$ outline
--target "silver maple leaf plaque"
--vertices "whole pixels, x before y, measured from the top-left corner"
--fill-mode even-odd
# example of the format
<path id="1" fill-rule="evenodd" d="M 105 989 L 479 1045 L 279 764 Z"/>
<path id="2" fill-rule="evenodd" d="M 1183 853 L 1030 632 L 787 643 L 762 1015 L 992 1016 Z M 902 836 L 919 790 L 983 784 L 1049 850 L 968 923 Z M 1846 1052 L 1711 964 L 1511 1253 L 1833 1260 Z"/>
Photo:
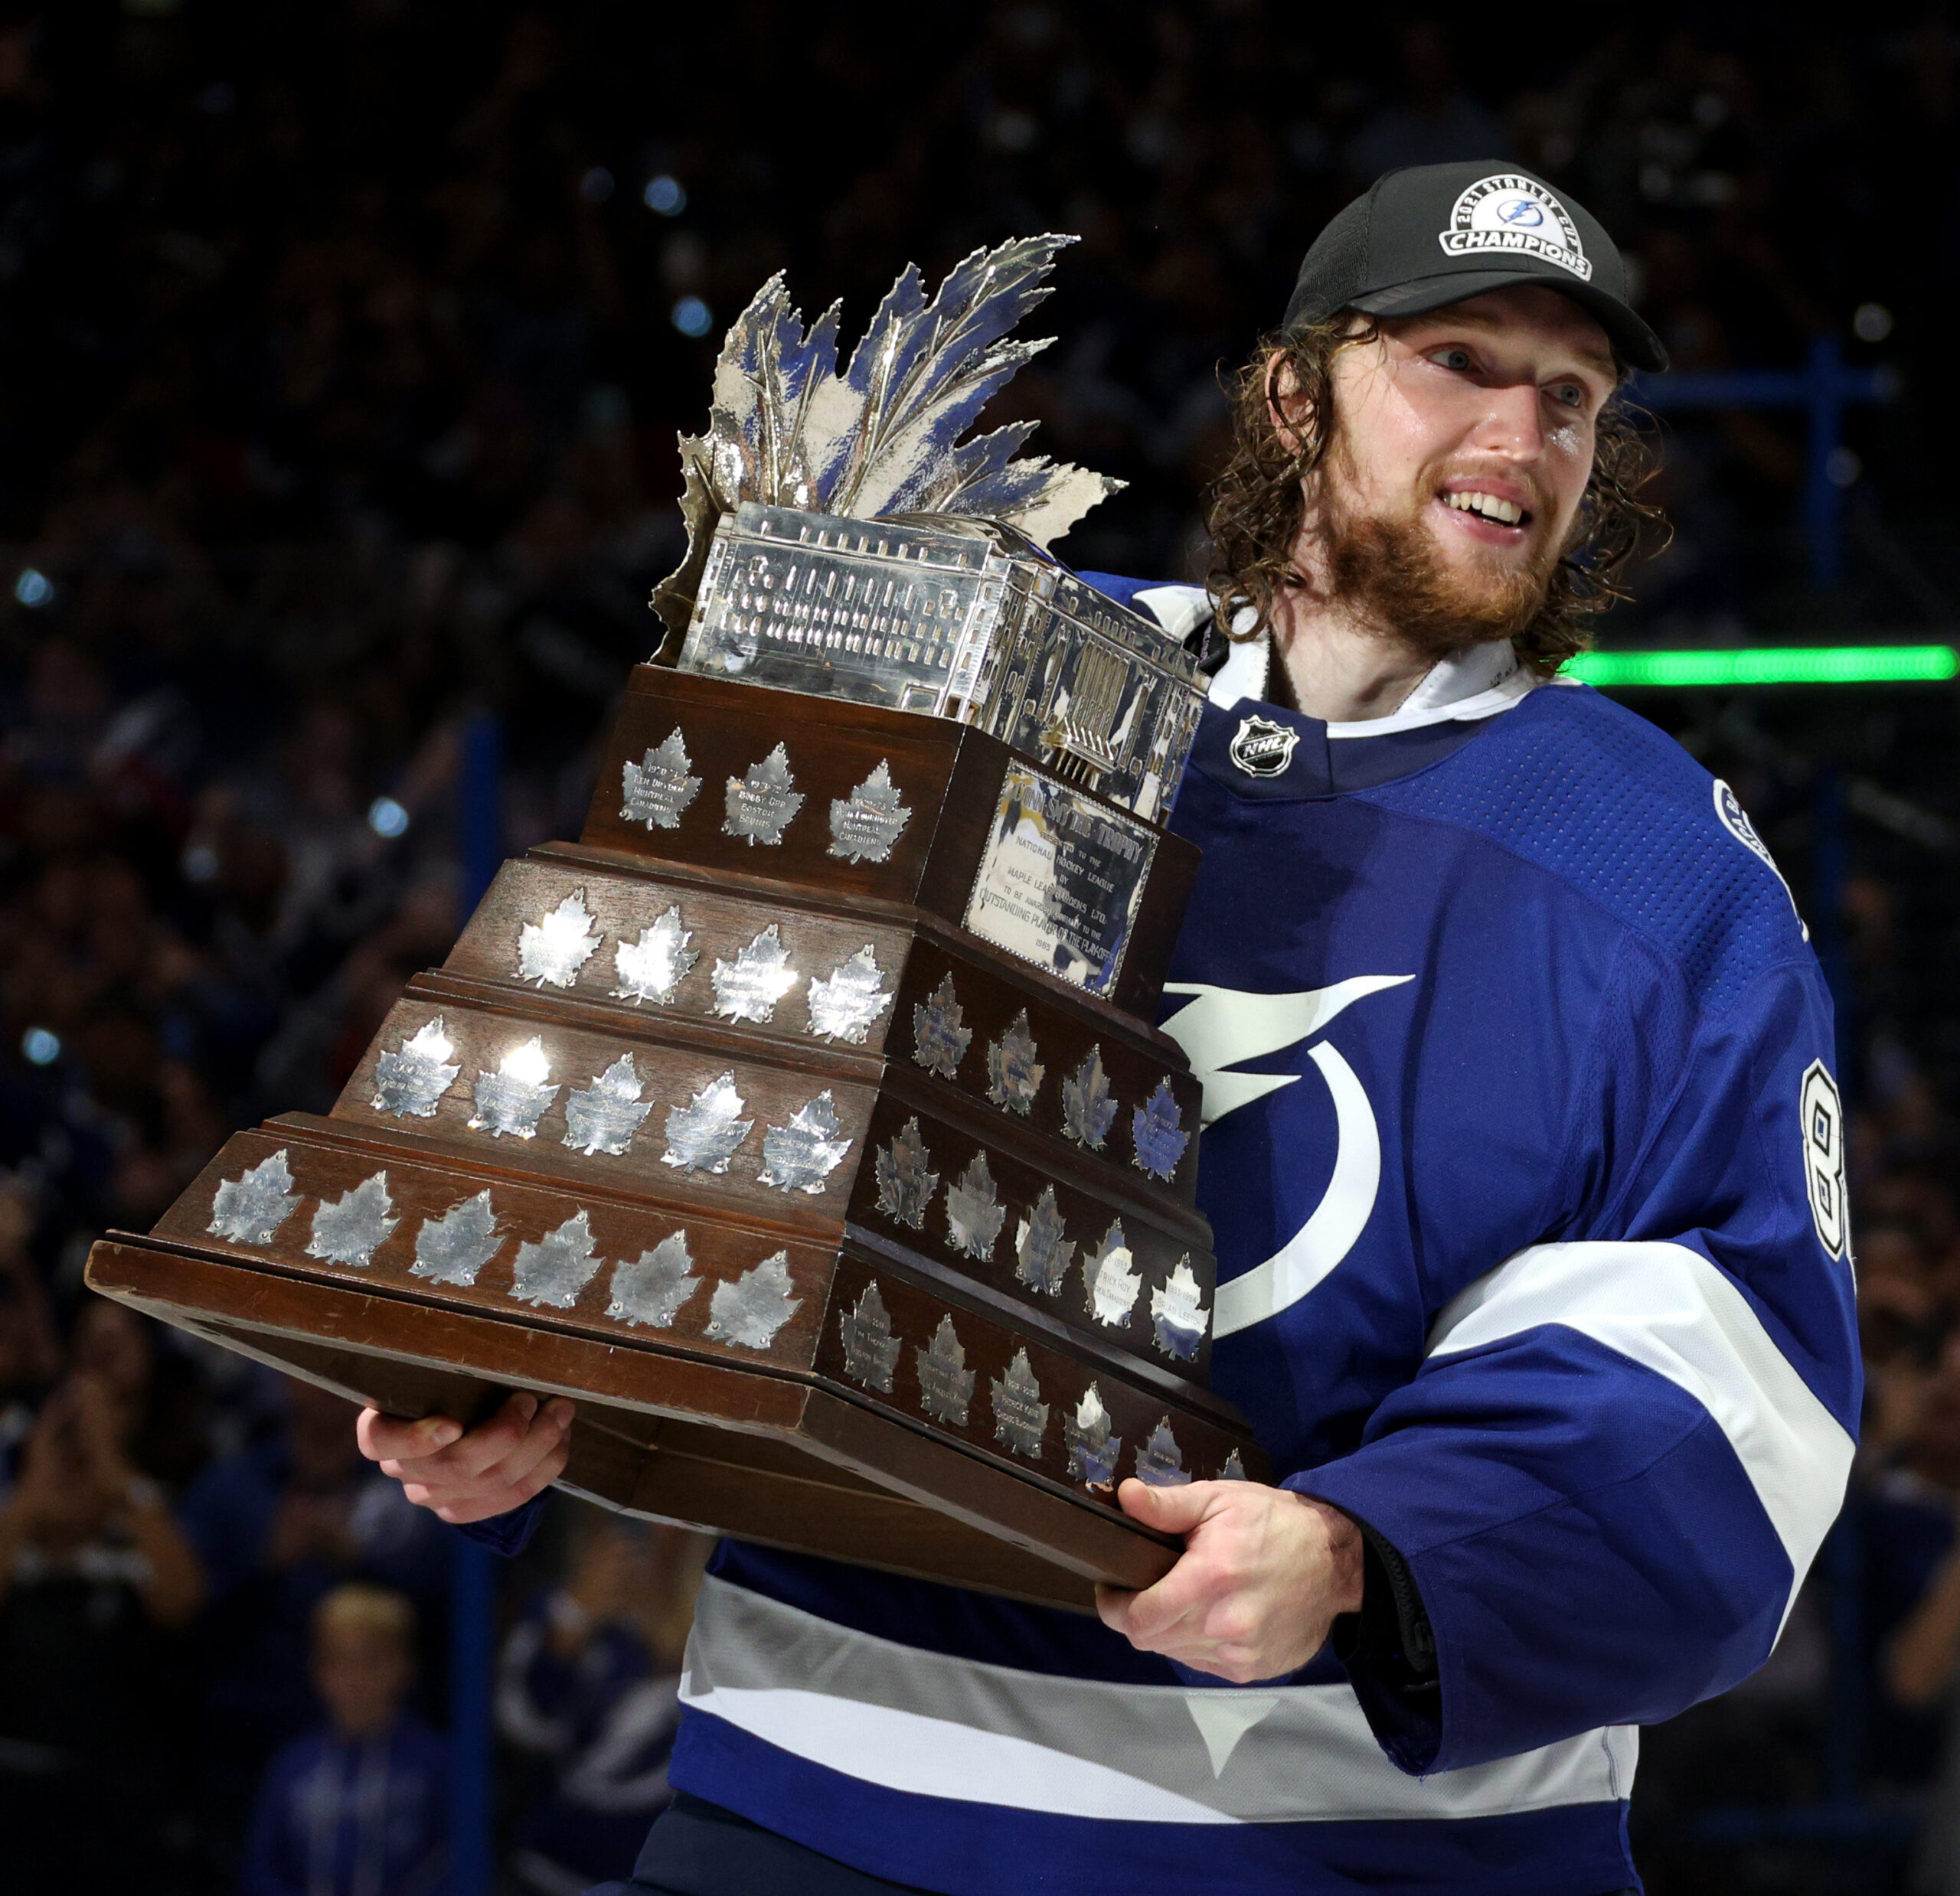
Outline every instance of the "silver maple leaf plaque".
<path id="1" fill-rule="evenodd" d="M 958 1001 L 949 973 L 942 978 L 929 1002 L 916 1003 L 913 1009 L 913 1059 L 917 1064 L 942 1078 L 953 1079 L 972 1037 L 972 1030 L 963 1025 L 963 1012 Z"/>
<path id="2" fill-rule="evenodd" d="M 1219 1477 L 1220 1480 L 1248 1480 L 1238 1450 L 1235 1448 L 1230 1452 Z"/>
<path id="3" fill-rule="evenodd" d="M 1085 1260 L 1084 1270 L 1088 1291 L 1089 1307 L 1099 1323 L 1112 1327 L 1127 1323 L 1142 1288 L 1142 1274 L 1132 1270 L 1132 1258 L 1119 1219 L 1112 1222 L 1096 1251 Z"/>
<path id="4" fill-rule="evenodd" d="M 1184 1468 L 1181 1451 L 1173 1436 L 1167 1416 L 1159 1421 L 1146 1444 L 1136 1452 L 1135 1470 L 1137 1477 L 1151 1486 L 1175 1486 L 1189 1483 L 1192 1477 Z"/>
<path id="5" fill-rule="evenodd" d="M 622 770 L 622 819 L 652 828 L 674 829 L 678 827 L 682 814 L 698 794 L 702 780 L 689 774 L 691 762 L 680 728 L 677 726 L 658 747 L 648 749 L 642 763 L 625 762 Z"/>
<path id="6" fill-rule="evenodd" d="M 306 1253 L 317 1258 L 353 1268 L 371 1265 L 375 1251 L 398 1225 L 384 1170 L 376 1173 L 334 1201 L 321 1201 L 312 1221 Z"/>
<path id="7" fill-rule="evenodd" d="M 397 1116 L 432 1117 L 439 1099 L 460 1074 L 460 1065 L 450 1063 L 454 1049 L 446 1033 L 443 1020 L 439 1014 L 427 1022 L 397 1049 L 379 1056 L 375 1072 L 374 1110 Z"/>
<path id="8" fill-rule="evenodd" d="M 874 945 L 867 944 L 824 977 L 810 981 L 806 995 L 810 1033 L 860 1046 L 866 1041 L 870 1029 L 891 1005 L 893 995 L 877 962 Z"/>
<path id="9" fill-rule="evenodd" d="M 1096 1490 L 1107 1490 L 1112 1484 L 1115 1469 L 1122 1451 L 1122 1438 L 1112 1434 L 1110 1420 L 1094 1382 L 1091 1382 L 1072 1417 L 1065 1413 L 1063 1424 L 1064 1443 L 1068 1457 L 1070 1477 Z"/>
<path id="10" fill-rule="evenodd" d="M 988 1096 L 994 1104 L 1027 1117 L 1045 1074 L 1045 1067 L 1038 1062 L 1026 1009 L 1021 1010 L 1002 1038 L 990 1045 L 988 1052 Z"/>
<path id="11" fill-rule="evenodd" d="M 475 1110 L 467 1124 L 471 1129 L 488 1131 L 495 1137 L 512 1136 L 528 1140 L 534 1137 L 537 1122 L 562 1088 L 549 1083 L 549 1065 L 539 1036 L 535 1036 L 507 1052 L 495 1072 L 479 1071 L 473 1094 Z"/>
<path id="12" fill-rule="evenodd" d="M 1067 1239 L 1053 1185 L 1046 1186 L 1029 1216 L 1019 1222 L 1016 1239 L 1017 1279 L 1040 1293 L 1051 1297 L 1059 1294 L 1073 1259 L 1076 1246 Z"/>
<path id="13" fill-rule="evenodd" d="M 677 1230 L 635 1260 L 622 1261 L 615 1267 L 606 1316 L 635 1326 L 669 1329 L 702 1280 L 691 1274 L 692 1261 L 684 1230 Z"/>
<path id="14" fill-rule="evenodd" d="M 573 986 L 586 961 L 597 951 L 601 939 L 593 925 L 594 918 L 586 906 L 583 889 L 574 889 L 537 922 L 523 924 L 519 932 L 518 972 L 520 980 L 540 985 L 548 984 L 565 990 Z"/>
<path id="15" fill-rule="evenodd" d="M 1101 1059 L 1099 1046 L 1094 1046 L 1075 1074 L 1063 1082 L 1063 1114 L 1064 1131 L 1071 1140 L 1088 1148 L 1100 1150 L 1118 1111 Z"/>
<path id="16" fill-rule="evenodd" d="M 237 1244 L 268 1243 L 299 1203 L 289 1167 L 287 1150 L 283 1147 L 235 1180 L 223 1181 L 215 1188 L 208 1231 Z"/>
<path id="17" fill-rule="evenodd" d="M 596 1275 L 603 1261 L 596 1255 L 587 1211 L 583 1209 L 537 1242 L 521 1243 L 516 1255 L 511 1297 L 536 1307 L 572 1309 L 586 1284 Z"/>
<path id="18" fill-rule="evenodd" d="M 1005 1209 L 998 1199 L 984 1150 L 976 1154 L 957 1184 L 947 1188 L 946 1210 L 949 1241 L 955 1249 L 976 1261 L 989 1258 L 1005 1218 Z"/>
<path id="19" fill-rule="evenodd" d="M 914 1229 L 923 1229 L 926 1210 L 939 1184 L 939 1176 L 929 1170 L 929 1154 L 923 1141 L 918 1120 L 915 1115 L 876 1155 L 874 1165 L 879 1209 L 887 1216 Z"/>
<path id="20" fill-rule="evenodd" d="M 852 862 L 867 860 L 881 864 L 889 860 L 893 845 L 912 814 L 892 782 L 888 760 L 881 760 L 866 779 L 853 790 L 849 798 L 831 801 L 829 854 Z"/>
<path id="21" fill-rule="evenodd" d="M 708 1338 L 760 1351 L 768 1349 L 779 1331 L 800 1306 L 801 1300 L 792 1296 L 786 1251 L 779 1251 L 735 1280 L 717 1284 L 710 1300 L 710 1318 L 704 1333 Z"/>
<path id="22" fill-rule="evenodd" d="M 794 1112 L 787 1126 L 766 1127 L 763 1141 L 764 1163 L 757 1175 L 761 1183 L 787 1192 L 799 1190 L 812 1196 L 822 1192 L 825 1181 L 847 1155 L 853 1141 L 836 1137 L 841 1128 L 831 1093 L 827 1089 Z"/>
<path id="23" fill-rule="evenodd" d="M 614 997 L 671 1006 L 679 984 L 698 961 L 699 954 L 689 949 L 693 934 L 684 927 L 678 903 L 644 929 L 636 941 L 619 941 L 614 951 L 618 984 L 612 990 Z"/>
<path id="24" fill-rule="evenodd" d="M 868 1284 L 853 1309 L 840 1313 L 840 1327 L 846 1375 L 864 1387 L 885 1394 L 893 1393 L 894 1375 L 902 1342 L 893 1333 L 875 1281 Z"/>
<path id="25" fill-rule="evenodd" d="M 631 1053 L 622 1053 L 586 1089 L 570 1091 L 566 1099 L 564 1145 L 594 1155 L 622 1156 L 652 1109 L 652 1101 L 642 1101 L 642 1087 Z"/>
<path id="26" fill-rule="evenodd" d="M 1160 1081 L 1145 1106 L 1134 1109 L 1131 1118 L 1135 1163 L 1147 1174 L 1167 1182 L 1174 1176 L 1188 1145 L 1190 1135 L 1182 1127 L 1181 1114 L 1167 1081 Z"/>
<path id="27" fill-rule="evenodd" d="M 803 795 L 795 791 L 785 746 L 779 742 L 766 759 L 750 766 L 743 778 L 727 779 L 724 834 L 745 840 L 750 844 L 780 845 L 784 830 L 806 801 Z"/>
<path id="28" fill-rule="evenodd" d="M 732 1157 L 750 1131 L 753 1121 L 740 1118 L 745 1104 L 735 1087 L 733 1072 L 729 1071 L 694 1093 L 688 1106 L 670 1108 L 665 1120 L 666 1150 L 662 1154 L 662 1163 L 688 1172 L 726 1173 Z"/>
<path id="29" fill-rule="evenodd" d="M 1165 1284 L 1152 1291 L 1152 1306 L 1155 1340 L 1158 1349 L 1180 1361 L 1193 1360 L 1209 1325 L 1209 1314 L 1203 1303 L 1201 1287 L 1187 1256 L 1181 1259 Z"/>
<path id="30" fill-rule="evenodd" d="M 942 1315 L 929 1346 L 915 1349 L 922 1409 L 935 1419 L 953 1427 L 966 1427 L 976 1372 L 965 1366 L 965 1352 L 956 1334 L 950 1315 Z"/>
<path id="31" fill-rule="evenodd" d="M 411 1274 L 439 1283 L 464 1287 L 473 1287 L 479 1272 L 505 1241 L 494 1213 L 490 1192 L 488 1189 L 456 1206 L 440 1219 L 425 1219 L 417 1235 Z"/>
<path id="32" fill-rule="evenodd" d="M 789 951 L 781 939 L 779 924 L 772 922 L 738 952 L 733 962 L 717 958 L 712 974 L 715 1014 L 733 1020 L 769 1023 L 777 1004 L 801 977 L 789 960 Z"/>
<path id="33" fill-rule="evenodd" d="M 1040 1459 L 1050 1405 L 1040 1401 L 1040 1392 L 1025 1348 L 1018 1349 L 1004 1376 L 991 1382 L 991 1402 L 995 1420 L 995 1437 L 1014 1453 L 1034 1460 Z"/>

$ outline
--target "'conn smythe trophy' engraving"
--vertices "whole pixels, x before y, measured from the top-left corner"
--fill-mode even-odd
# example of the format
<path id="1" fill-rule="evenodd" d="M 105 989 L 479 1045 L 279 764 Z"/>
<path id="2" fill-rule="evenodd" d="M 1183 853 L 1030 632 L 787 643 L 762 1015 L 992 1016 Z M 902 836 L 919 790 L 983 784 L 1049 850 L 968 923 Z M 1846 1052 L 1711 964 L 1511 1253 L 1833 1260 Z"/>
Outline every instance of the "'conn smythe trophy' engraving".
<path id="1" fill-rule="evenodd" d="M 724 344 L 707 429 L 682 443 L 688 557 L 655 595 L 665 640 L 626 683 L 583 835 L 505 864 L 443 965 L 410 981 L 328 1114 L 292 1113 L 234 1138 L 147 1236 L 114 1234 L 92 1253 L 89 1281 L 106 1294 L 394 1414 L 486 1415 L 513 1389 L 569 1395 L 577 1408 L 564 1485 L 638 1515 L 1087 1611 L 1097 1584 L 1149 1585 L 1178 1552 L 1121 1510 L 1120 1484 L 1269 1475 L 1243 1419 L 1207 1390 L 1217 1265 L 1195 1199 L 1200 1091 L 1178 1048 L 1152 1026 L 1196 852 L 1165 829 L 1204 702 L 1194 656 L 1152 620 L 1093 589 L 1045 550 L 1112 484 L 1020 452 L 1026 424 L 965 439 L 969 423 L 1038 344 L 1012 339 L 1065 240 L 1033 237 L 969 257 L 932 293 L 908 270 L 846 361 L 834 311 L 806 329 L 779 278 L 764 286 Z"/>

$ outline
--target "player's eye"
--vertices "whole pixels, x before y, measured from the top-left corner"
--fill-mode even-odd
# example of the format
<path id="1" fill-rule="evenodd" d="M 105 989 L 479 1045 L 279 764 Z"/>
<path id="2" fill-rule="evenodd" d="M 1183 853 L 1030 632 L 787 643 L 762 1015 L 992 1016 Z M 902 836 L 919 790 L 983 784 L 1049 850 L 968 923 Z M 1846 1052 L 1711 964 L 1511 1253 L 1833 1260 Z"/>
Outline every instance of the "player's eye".
<path id="1" fill-rule="evenodd" d="M 1550 391 L 1553 400 L 1561 404 L 1576 410 L 1583 410 L 1587 404 L 1588 396 L 1585 385 L 1575 381 L 1557 385 Z"/>
<path id="2" fill-rule="evenodd" d="M 1430 358 L 1441 366 L 1456 372 L 1467 372 L 1474 366 L 1475 358 L 1468 349 L 1461 345 L 1447 345 L 1432 351 Z"/>

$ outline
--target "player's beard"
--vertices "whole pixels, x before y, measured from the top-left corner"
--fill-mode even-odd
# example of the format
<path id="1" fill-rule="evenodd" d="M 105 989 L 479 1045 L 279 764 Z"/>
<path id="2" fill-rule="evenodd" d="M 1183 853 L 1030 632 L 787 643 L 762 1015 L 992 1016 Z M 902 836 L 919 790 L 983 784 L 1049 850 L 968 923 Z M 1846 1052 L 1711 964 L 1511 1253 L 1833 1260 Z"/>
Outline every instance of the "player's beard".
<path id="1" fill-rule="evenodd" d="M 1323 514 L 1322 556 L 1328 597 L 1370 630 L 1426 658 L 1436 660 L 1459 648 L 1514 638 L 1526 631 L 1546 605 L 1556 556 L 1548 547 L 1524 562 L 1472 555 L 1459 564 L 1446 562 L 1422 518 L 1422 503 L 1406 514 L 1359 515 L 1331 497 Z"/>

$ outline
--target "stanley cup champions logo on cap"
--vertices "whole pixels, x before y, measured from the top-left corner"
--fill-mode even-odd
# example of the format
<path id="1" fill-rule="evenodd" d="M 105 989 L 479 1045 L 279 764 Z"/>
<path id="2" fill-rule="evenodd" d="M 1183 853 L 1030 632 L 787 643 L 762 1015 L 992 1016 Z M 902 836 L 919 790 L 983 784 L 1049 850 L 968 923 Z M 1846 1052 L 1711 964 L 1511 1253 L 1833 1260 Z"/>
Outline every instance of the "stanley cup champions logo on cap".
<path id="1" fill-rule="evenodd" d="M 1494 174 L 1472 184 L 1457 197 L 1447 227 L 1437 234 L 1444 252 L 1455 257 L 1480 252 L 1527 253 L 1563 268 L 1583 280 L 1590 279 L 1594 266 L 1586 256 L 1575 222 L 1553 194 L 1534 178 L 1516 174 Z"/>

